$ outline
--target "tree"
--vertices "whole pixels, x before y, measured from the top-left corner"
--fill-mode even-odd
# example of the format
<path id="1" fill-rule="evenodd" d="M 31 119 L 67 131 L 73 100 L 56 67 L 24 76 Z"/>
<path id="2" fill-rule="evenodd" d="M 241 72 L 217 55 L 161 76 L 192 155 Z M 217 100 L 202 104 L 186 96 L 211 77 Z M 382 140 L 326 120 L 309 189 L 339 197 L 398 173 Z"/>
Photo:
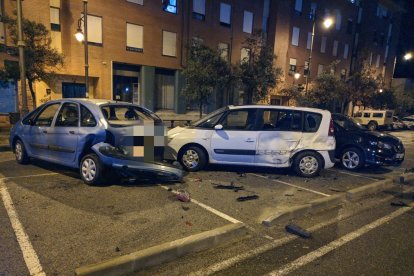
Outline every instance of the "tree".
<path id="1" fill-rule="evenodd" d="M 33 86 L 34 82 L 39 81 L 49 82 L 53 80 L 55 76 L 54 68 L 64 65 L 64 57 L 55 49 L 50 46 L 52 41 L 48 29 L 43 24 L 25 19 L 23 19 L 22 26 L 25 45 L 25 60 L 26 76 L 33 101 L 33 107 L 36 108 L 36 98 Z M 6 65 L 0 72 L 0 78 L 5 79 L 13 79 L 17 80 L 20 78 L 19 69 L 16 65 Z M 2 16 L 1 18 L 3 22 L 7 24 L 10 36 L 15 45 L 17 45 L 17 24 L 16 19 L 6 16 Z M 18 56 L 17 50 L 12 55 Z"/>
<path id="2" fill-rule="evenodd" d="M 229 86 L 233 78 L 230 66 L 221 56 L 219 50 L 214 50 L 206 46 L 199 43 L 194 43 L 190 48 L 188 61 L 187 62 L 187 66 L 184 68 L 183 73 L 186 78 L 186 84 L 181 94 L 191 101 L 196 102 L 199 108 L 199 114 L 201 119 L 203 106 L 209 103 L 209 100 L 215 89 L 223 89 L 228 86 Z"/>
<path id="3" fill-rule="evenodd" d="M 238 70 L 238 76 L 246 92 L 246 103 L 250 105 L 254 101 L 259 101 L 264 99 L 268 96 L 269 90 L 274 88 L 280 82 L 280 78 L 282 74 L 282 69 L 275 67 L 275 63 L 276 57 L 273 52 L 273 48 L 269 45 L 259 31 L 255 31 L 252 36 L 246 39 L 244 43 L 245 48 L 248 49 L 248 56 L 242 60 Z"/>

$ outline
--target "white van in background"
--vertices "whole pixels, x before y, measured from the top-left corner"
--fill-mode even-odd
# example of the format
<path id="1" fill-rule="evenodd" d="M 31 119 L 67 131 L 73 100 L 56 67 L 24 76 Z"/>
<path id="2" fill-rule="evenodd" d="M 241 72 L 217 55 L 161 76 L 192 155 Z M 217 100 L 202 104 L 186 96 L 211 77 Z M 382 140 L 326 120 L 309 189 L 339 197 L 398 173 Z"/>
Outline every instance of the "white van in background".
<path id="1" fill-rule="evenodd" d="M 168 145 L 166 149 L 165 159 L 177 159 L 187 171 L 196 171 L 200 170 L 209 163 L 216 164 L 226 164 L 275 167 L 275 168 L 292 167 L 299 176 L 312 177 L 318 175 L 321 169 L 333 167 L 334 163 L 335 142 L 333 122 L 329 111 L 311 108 L 259 105 L 248 105 L 244 106 L 228 106 L 215 111 L 209 114 L 204 118 L 186 127 L 176 127 L 168 132 Z"/>

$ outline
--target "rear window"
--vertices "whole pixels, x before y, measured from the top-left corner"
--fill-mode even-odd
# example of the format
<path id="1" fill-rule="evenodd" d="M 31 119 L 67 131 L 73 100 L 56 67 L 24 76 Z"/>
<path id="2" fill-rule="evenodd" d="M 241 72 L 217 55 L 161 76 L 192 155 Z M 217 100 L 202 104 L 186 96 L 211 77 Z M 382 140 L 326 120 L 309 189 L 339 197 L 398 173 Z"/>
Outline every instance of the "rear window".
<path id="1" fill-rule="evenodd" d="M 373 113 L 373 118 L 383 118 L 384 114 L 382 113 Z"/>
<path id="2" fill-rule="evenodd" d="M 112 105 L 101 106 L 101 110 L 105 118 L 111 126 L 118 127 L 128 126 L 133 125 L 139 125 L 144 124 L 145 121 L 151 121 L 159 123 L 163 121 L 154 113 L 150 112 L 150 111 L 140 107 L 131 105 L 116 105 L 114 104 Z"/>
<path id="3" fill-rule="evenodd" d="M 365 118 L 370 118 L 371 113 L 364 113 L 363 116 Z"/>
<path id="4" fill-rule="evenodd" d="M 362 117 L 362 113 L 360 112 L 358 112 L 354 114 L 354 117 L 358 118 Z"/>
<path id="5" fill-rule="evenodd" d="M 322 115 L 318 113 L 305 112 L 304 119 L 304 132 L 317 132 L 319 128 L 322 119 Z"/>

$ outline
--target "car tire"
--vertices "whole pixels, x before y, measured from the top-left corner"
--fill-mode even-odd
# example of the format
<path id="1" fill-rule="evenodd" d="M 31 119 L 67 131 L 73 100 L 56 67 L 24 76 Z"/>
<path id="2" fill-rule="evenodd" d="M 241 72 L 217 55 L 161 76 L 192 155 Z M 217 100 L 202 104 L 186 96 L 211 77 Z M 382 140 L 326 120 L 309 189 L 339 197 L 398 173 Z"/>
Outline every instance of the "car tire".
<path id="1" fill-rule="evenodd" d="M 185 148 L 182 152 L 179 157 L 179 161 L 185 170 L 192 172 L 198 171 L 204 168 L 207 163 L 207 157 L 205 153 L 200 147 L 194 146 L 190 146 Z"/>
<path id="2" fill-rule="evenodd" d="M 16 160 L 19 164 L 28 164 L 30 160 L 30 159 L 28 155 L 23 142 L 19 139 L 15 142 L 14 147 L 14 149 L 13 150 L 15 154 Z"/>
<path id="3" fill-rule="evenodd" d="M 293 168 L 297 175 L 304 177 L 309 178 L 317 176 L 320 172 L 322 168 L 323 164 L 323 162 L 322 158 L 318 153 L 310 151 L 300 152 L 294 159 L 293 166 Z"/>
<path id="4" fill-rule="evenodd" d="M 96 154 L 88 154 L 83 157 L 80 163 L 80 175 L 85 184 L 92 186 L 94 186 L 98 185 L 102 183 L 103 167 L 103 166 L 99 158 Z"/>
<path id="5" fill-rule="evenodd" d="M 373 131 L 375 131 L 377 129 L 378 125 L 376 122 L 372 121 L 370 121 L 367 126 L 368 130 Z"/>
<path id="6" fill-rule="evenodd" d="M 340 159 L 341 165 L 344 169 L 351 171 L 356 171 L 364 167 L 365 163 L 365 158 L 363 153 L 360 149 L 353 147 L 348 147 L 350 148 L 346 148 L 342 151 Z"/>

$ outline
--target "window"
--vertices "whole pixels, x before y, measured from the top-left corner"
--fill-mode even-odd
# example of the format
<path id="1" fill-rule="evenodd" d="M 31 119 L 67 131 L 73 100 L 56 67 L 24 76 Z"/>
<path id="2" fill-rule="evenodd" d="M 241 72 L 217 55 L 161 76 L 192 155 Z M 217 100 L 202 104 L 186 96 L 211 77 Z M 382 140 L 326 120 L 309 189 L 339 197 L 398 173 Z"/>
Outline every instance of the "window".
<path id="1" fill-rule="evenodd" d="M 290 58 L 290 62 L 289 65 L 290 63 L 289 69 L 289 73 L 293 73 L 296 72 L 297 64 L 297 60 L 293 58 Z"/>
<path id="2" fill-rule="evenodd" d="M 347 26 L 346 33 L 348 34 L 352 34 L 353 25 L 353 21 L 350 17 L 347 22 Z"/>
<path id="3" fill-rule="evenodd" d="M 301 15 L 302 11 L 302 0 L 295 0 L 295 12 L 299 15 Z"/>
<path id="4" fill-rule="evenodd" d="M 312 33 L 310 32 L 308 32 L 307 43 L 307 49 L 310 49 L 311 48 L 312 38 Z"/>
<path id="5" fill-rule="evenodd" d="M 304 75 L 307 76 L 309 75 L 309 61 L 305 61 L 304 68 Z"/>
<path id="6" fill-rule="evenodd" d="M 93 127 L 97 125 L 96 119 L 95 119 L 93 115 L 87 108 L 82 105 L 81 106 L 81 126 L 84 127 Z"/>
<path id="7" fill-rule="evenodd" d="M 50 14 L 51 30 L 54 31 L 59 31 L 61 30 L 60 17 L 60 9 L 56 7 L 50 7 Z"/>
<path id="8" fill-rule="evenodd" d="M 163 45 L 162 54 L 166 56 L 171 56 L 175 57 L 176 55 L 176 33 L 173 32 L 163 31 Z"/>
<path id="9" fill-rule="evenodd" d="M 55 125 L 57 127 L 78 127 L 79 125 L 79 117 L 78 108 L 77 104 L 71 103 L 65 103 L 60 110 L 57 117 Z"/>
<path id="10" fill-rule="evenodd" d="M 127 41 L 126 50 L 129 51 L 139 52 L 143 52 L 143 26 L 127 23 Z"/>
<path id="11" fill-rule="evenodd" d="M 220 24 L 223 26 L 230 27 L 231 25 L 231 5 L 223 3 L 220 3 Z"/>
<path id="12" fill-rule="evenodd" d="M 341 28 L 342 18 L 340 10 L 335 10 L 336 16 L 335 22 L 336 26 L 336 30 L 340 30 Z"/>
<path id="13" fill-rule="evenodd" d="M 304 127 L 303 131 L 306 132 L 317 132 L 317 129 L 318 131 L 322 119 L 322 115 L 317 113 L 314 113 L 306 112 L 304 117 Z"/>
<path id="14" fill-rule="evenodd" d="M 220 53 L 220 55 L 224 60 L 228 61 L 229 59 L 229 44 L 225 43 L 219 43 L 218 45 L 218 49 Z"/>
<path id="15" fill-rule="evenodd" d="M 205 0 L 193 0 L 193 18 L 194 18 L 198 20 L 205 20 Z"/>
<path id="16" fill-rule="evenodd" d="M 244 11 L 243 29 L 243 32 L 248 33 L 252 33 L 253 23 L 253 13 L 248 11 Z"/>
<path id="17" fill-rule="evenodd" d="M 373 113 L 373 118 L 383 118 L 384 114 L 385 113 Z"/>
<path id="18" fill-rule="evenodd" d="M 87 14 L 88 26 L 88 42 L 92 44 L 93 45 L 97 45 L 99 46 L 103 44 L 102 35 L 102 17 Z M 82 23 L 81 29 L 82 27 L 82 31 L 84 31 L 84 27 Z"/>
<path id="19" fill-rule="evenodd" d="M 30 120 L 34 120 L 34 119 L 38 112 L 37 111 L 39 110 L 34 110 L 32 111 L 23 119 L 22 123 L 25 125 L 30 125 L 29 119 Z"/>
<path id="20" fill-rule="evenodd" d="M 319 63 L 318 68 L 317 75 L 319 75 L 323 74 L 324 70 L 324 65 L 320 64 Z"/>
<path id="21" fill-rule="evenodd" d="M 380 65 L 381 55 L 377 55 L 376 64 L 376 68 L 379 68 Z"/>
<path id="22" fill-rule="evenodd" d="M 234 110 L 229 112 L 222 122 L 223 128 L 226 130 L 253 130 L 255 129 L 256 119 L 256 112 L 255 108 L 250 110 Z"/>
<path id="23" fill-rule="evenodd" d="M 320 51 L 321 53 L 325 53 L 326 51 L 326 49 L 327 37 L 323 36 L 321 42 L 321 47 Z"/>
<path id="24" fill-rule="evenodd" d="M 60 104 L 56 103 L 58 104 L 52 104 L 45 107 L 38 116 L 35 122 L 35 125 L 38 126 L 43 126 L 47 127 L 51 126 L 54 116 L 56 113 L 60 105 Z"/>
<path id="25" fill-rule="evenodd" d="M 311 3 L 310 13 L 309 18 L 312 19 L 313 19 L 316 14 L 317 7 L 317 3 Z"/>
<path id="26" fill-rule="evenodd" d="M 249 62 L 250 56 L 250 49 L 248 48 L 242 48 L 241 51 L 241 63 L 248 62 Z"/>
<path id="27" fill-rule="evenodd" d="M 302 112 L 298 111 L 286 110 L 277 110 L 273 109 L 271 110 L 265 110 L 263 113 L 263 119 L 259 121 L 259 129 L 266 131 L 302 131 Z"/>
<path id="28" fill-rule="evenodd" d="M 177 12 L 177 1 L 175 0 L 162 0 L 163 11 L 167 12 L 176 14 Z"/>
<path id="29" fill-rule="evenodd" d="M 349 50 L 349 46 L 350 45 L 346 44 L 345 43 L 344 48 L 343 58 L 346 59 L 348 58 Z"/>
<path id="30" fill-rule="evenodd" d="M 333 47 L 333 53 L 332 51 L 333 56 L 337 56 L 338 52 L 338 41 L 336 40 L 334 40 Z"/>
<path id="31" fill-rule="evenodd" d="M 363 116 L 365 118 L 370 118 L 370 115 L 372 114 L 368 113 L 364 113 Z"/>
<path id="32" fill-rule="evenodd" d="M 388 11 L 386 7 L 381 4 L 378 4 L 377 9 L 377 13 L 375 14 L 379 17 L 386 18 L 388 17 Z"/>
<path id="33" fill-rule="evenodd" d="M 128 2 L 135 3 L 136 4 L 143 5 L 143 0 L 125 0 Z"/>
<path id="34" fill-rule="evenodd" d="M 296 27 L 293 27 L 292 36 L 292 45 L 297 46 L 298 46 L 299 42 L 299 40 L 300 28 Z"/>

